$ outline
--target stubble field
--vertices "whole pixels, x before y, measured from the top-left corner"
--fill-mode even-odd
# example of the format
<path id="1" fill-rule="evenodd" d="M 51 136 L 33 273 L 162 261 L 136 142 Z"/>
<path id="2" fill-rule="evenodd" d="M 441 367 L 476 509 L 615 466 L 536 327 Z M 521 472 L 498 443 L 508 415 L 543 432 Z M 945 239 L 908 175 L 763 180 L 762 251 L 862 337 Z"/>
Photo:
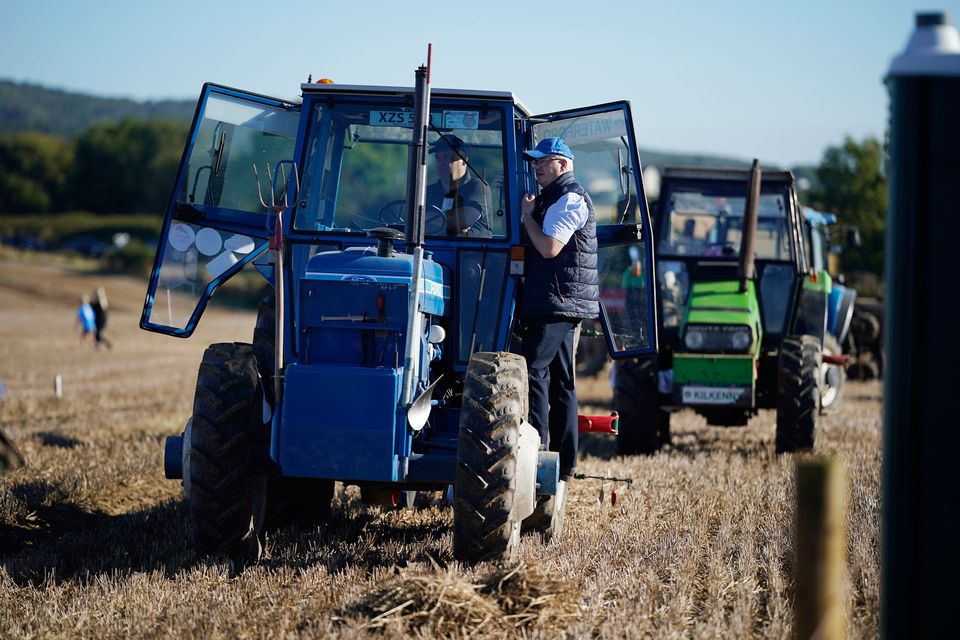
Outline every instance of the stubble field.
<path id="1" fill-rule="evenodd" d="M 0 477 L 0 637 L 366 637 L 607 637 L 783 638 L 792 632 L 794 457 L 773 455 L 774 413 L 762 412 L 744 428 L 716 429 L 688 411 L 672 415 L 673 445 L 654 457 L 618 458 L 612 440 L 597 436 L 584 441 L 580 471 L 633 477 L 633 487 L 618 486 L 618 504 L 611 505 L 609 482 L 600 503 L 598 481 L 575 481 L 570 488 L 564 534 L 551 545 L 531 536 L 523 539 L 518 565 L 463 567 L 451 558 L 451 510 L 438 499 L 418 510 L 388 510 L 360 504 L 355 488 L 338 488 L 332 523 L 312 530 L 282 530 L 269 536 L 266 559 L 240 572 L 225 562 L 195 555 L 178 482 L 162 478 L 162 438 L 180 431 L 191 409 L 197 366 L 207 343 L 250 340 L 254 314 L 209 308 L 194 338 L 183 340 L 145 333 L 137 327 L 145 284 L 135 279 L 95 275 L 0 253 L 0 376 L 7 394 L 0 402 L 0 426 L 18 445 L 29 466 Z M 878 637 L 881 384 L 849 383 L 841 410 L 823 419 L 817 450 L 843 457 L 849 472 L 848 577 L 844 596 L 850 637 Z M 107 332 L 114 349 L 95 351 L 80 345 L 73 315 L 80 296 L 105 285 L 112 306 Z M 607 413 L 612 405 L 606 373 L 578 384 L 583 413 Z M 63 378 L 63 398 L 54 398 L 53 380 L 58 372 Z"/>

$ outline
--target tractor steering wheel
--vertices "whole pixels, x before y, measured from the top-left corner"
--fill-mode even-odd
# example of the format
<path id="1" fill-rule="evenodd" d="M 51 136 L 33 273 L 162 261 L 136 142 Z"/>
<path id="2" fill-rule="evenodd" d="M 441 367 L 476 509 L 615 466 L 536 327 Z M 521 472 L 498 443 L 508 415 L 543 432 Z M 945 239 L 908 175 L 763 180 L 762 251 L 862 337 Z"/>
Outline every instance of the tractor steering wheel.
<path id="1" fill-rule="evenodd" d="M 406 199 L 398 199 L 386 202 L 377 212 L 377 217 L 385 226 L 394 225 L 401 225 L 405 223 L 404 216 L 404 209 L 407 203 Z"/>
<path id="2" fill-rule="evenodd" d="M 404 198 L 386 202 L 377 212 L 377 219 L 386 226 L 405 225 L 405 209 L 407 202 Z M 425 234 L 431 236 L 441 236 L 446 235 L 447 229 L 446 218 L 443 212 L 435 207 L 427 205 L 425 212 Z"/>

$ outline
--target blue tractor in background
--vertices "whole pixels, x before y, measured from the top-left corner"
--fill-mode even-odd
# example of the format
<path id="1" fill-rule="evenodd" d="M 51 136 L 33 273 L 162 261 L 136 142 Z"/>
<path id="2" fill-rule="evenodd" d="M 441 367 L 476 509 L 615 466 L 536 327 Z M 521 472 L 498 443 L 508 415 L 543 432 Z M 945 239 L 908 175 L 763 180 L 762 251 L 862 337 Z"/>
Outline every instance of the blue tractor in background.
<path id="1" fill-rule="evenodd" d="M 414 492 L 453 490 L 453 555 L 464 562 L 512 557 L 522 529 L 556 535 L 562 524 L 564 483 L 558 481 L 557 459 L 527 420 L 526 362 L 517 353 L 517 307 L 525 270 L 519 199 L 537 186 L 521 152 L 546 137 L 563 136 L 576 155 L 576 174 L 593 196 L 597 215 L 601 288 L 619 288 L 623 274 L 639 258 L 645 274 L 654 273 L 649 220 L 629 103 L 619 102 L 535 116 L 510 92 L 430 89 L 428 67 L 419 67 L 414 88 L 305 83 L 299 101 L 284 101 L 212 84 L 204 85 L 168 208 L 141 319 L 142 329 L 189 338 L 216 288 L 251 264 L 271 286 L 260 307 L 251 343 L 214 344 L 207 348 L 199 368 L 192 415 L 182 435 L 166 439 L 166 477 L 182 478 L 198 551 L 247 559 L 259 557 L 266 529 L 290 523 L 318 523 L 330 516 L 335 482 L 360 486 L 362 496 L 408 497 Z M 656 352 L 655 300 L 643 298 L 600 313 L 609 349 L 616 358 Z M 434 176 L 442 173 L 431 150 L 444 146 L 458 150 L 480 195 L 471 211 L 448 198 L 432 200 Z"/>
<path id="2" fill-rule="evenodd" d="M 853 322 L 858 291 L 842 284 L 842 277 L 839 271 L 839 261 L 840 245 L 832 242 L 831 228 L 838 224 L 836 215 L 815 210 L 809 207 L 803 207 L 804 227 L 803 240 L 812 271 L 821 282 L 827 294 L 827 316 L 822 355 L 820 405 L 822 413 L 828 413 L 837 408 L 842 400 L 846 377 L 847 355 L 844 346 L 848 341 Z M 860 246 L 859 230 L 855 227 L 847 226 L 847 246 Z"/>

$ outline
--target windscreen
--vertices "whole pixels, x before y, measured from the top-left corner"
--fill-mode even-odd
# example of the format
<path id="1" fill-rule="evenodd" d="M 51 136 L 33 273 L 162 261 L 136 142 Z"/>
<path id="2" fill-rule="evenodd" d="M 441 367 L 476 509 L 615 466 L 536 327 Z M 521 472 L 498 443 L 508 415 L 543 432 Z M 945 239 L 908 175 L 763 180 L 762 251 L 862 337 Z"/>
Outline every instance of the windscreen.
<path id="1" fill-rule="evenodd" d="M 665 195 L 666 209 L 663 219 L 664 228 L 659 232 L 658 255 L 705 257 L 737 257 L 741 246 L 747 186 L 745 182 L 715 182 L 692 185 L 680 184 L 671 185 Z M 758 211 L 758 221 L 755 239 L 755 254 L 757 259 L 763 259 L 787 261 L 792 259 L 787 212 L 787 193 L 785 188 L 775 186 L 761 190 Z"/>
<path id="2" fill-rule="evenodd" d="M 294 223 L 296 230 L 364 233 L 370 229 L 387 226 L 402 229 L 407 215 L 407 182 L 414 112 L 399 105 L 344 103 L 320 103 L 312 111 L 306 147 L 301 195 Z M 499 238 L 505 236 L 504 149 L 504 118 L 500 109 L 433 106 L 427 140 L 429 144 L 425 231 L 428 237 Z"/>

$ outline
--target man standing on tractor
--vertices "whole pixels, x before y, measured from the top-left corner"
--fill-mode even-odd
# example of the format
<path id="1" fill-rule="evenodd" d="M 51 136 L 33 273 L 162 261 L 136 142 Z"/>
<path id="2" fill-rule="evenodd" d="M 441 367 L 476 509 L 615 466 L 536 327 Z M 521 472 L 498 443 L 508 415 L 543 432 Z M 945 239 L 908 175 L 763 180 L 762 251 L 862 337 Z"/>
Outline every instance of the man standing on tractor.
<path id="1" fill-rule="evenodd" d="M 558 451 L 560 480 L 569 481 L 576 466 L 578 442 L 578 414 L 574 372 L 574 332 L 582 320 L 596 318 L 599 314 L 596 219 L 591 198 L 573 177 L 573 152 L 561 138 L 552 137 L 543 139 L 533 150 L 524 151 L 524 157 L 532 163 L 541 192 L 538 196 L 525 195 L 522 202 L 522 225 L 526 231 L 525 280 L 519 311 L 523 320 L 522 353 L 527 362 L 529 374 L 529 419 L 551 451 Z"/>
<path id="2" fill-rule="evenodd" d="M 492 236 L 489 215 L 491 197 L 489 187 L 475 177 L 470 175 L 466 145 L 459 137 L 452 135 L 444 135 L 431 145 L 430 152 L 435 158 L 435 167 L 438 180 L 427 187 L 426 195 L 428 228 L 433 228 L 429 221 L 435 215 L 442 215 L 445 221 L 446 235 L 451 236 L 466 235 L 472 237 L 488 238 Z"/>

